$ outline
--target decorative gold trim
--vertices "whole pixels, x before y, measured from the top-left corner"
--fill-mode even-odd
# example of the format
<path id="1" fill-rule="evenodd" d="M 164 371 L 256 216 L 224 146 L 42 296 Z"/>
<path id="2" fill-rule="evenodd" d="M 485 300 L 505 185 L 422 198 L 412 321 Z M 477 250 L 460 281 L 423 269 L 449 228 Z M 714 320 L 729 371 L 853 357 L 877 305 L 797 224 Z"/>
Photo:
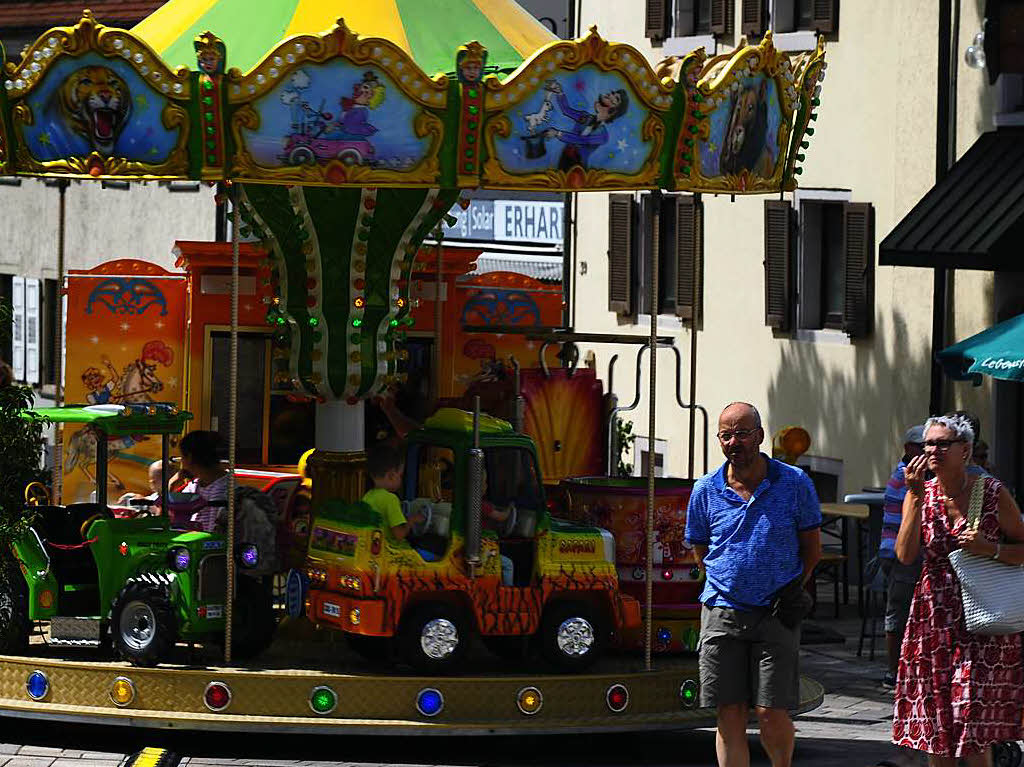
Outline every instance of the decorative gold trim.
<path id="1" fill-rule="evenodd" d="M 775 49 L 770 30 L 758 46 L 742 45 L 737 50 L 708 59 L 698 76 L 697 84 L 686 83 L 689 100 L 694 92 L 702 95 L 701 110 L 704 116 L 696 122 L 699 131 L 693 136 L 696 140 L 691 175 L 674 174 L 677 188 L 698 191 L 748 194 L 780 191 L 786 170 L 793 118 L 798 103 L 794 84 L 796 75 L 791 55 Z M 744 170 L 738 174 L 719 174 L 707 175 L 702 163 L 700 144 L 710 139 L 710 115 L 730 99 L 731 90 L 741 79 L 760 74 L 774 81 L 782 114 L 775 140 L 778 152 L 772 176 L 767 179 Z M 686 127 L 684 123 L 680 140 L 685 138 Z"/>
<path id="2" fill-rule="evenodd" d="M 800 57 L 794 69 L 797 79 L 796 91 L 799 101 L 784 176 L 785 189 L 792 192 L 797 186 L 795 175 L 796 157 L 809 125 L 811 114 L 815 108 L 812 101 L 820 81 L 824 79 L 824 71 L 827 66 L 825 59 L 825 37 L 819 35 L 815 51 L 811 54 Z"/>
<path id="3" fill-rule="evenodd" d="M 166 98 L 186 102 L 191 98 L 191 81 L 189 68 L 181 67 L 174 73 L 148 44 L 123 29 L 108 27 L 95 21 L 91 11 L 85 10 L 81 20 L 74 26 L 52 28 L 37 39 L 27 51 L 20 64 L 6 63 L 4 69 L 7 77 L 13 84 L 8 91 L 9 98 L 24 98 L 36 88 L 46 74 L 62 56 L 78 57 L 91 52 L 96 52 L 107 58 L 122 57 L 149 86 Z"/>
<path id="4" fill-rule="evenodd" d="M 279 45 L 244 75 L 236 67 L 227 72 L 229 104 L 240 104 L 256 101 L 286 79 L 293 70 L 307 63 L 323 63 L 335 58 L 342 58 L 357 66 L 373 65 L 383 70 L 404 94 L 424 107 L 443 111 L 447 108 L 448 79 L 443 73 L 430 78 L 406 52 L 390 41 L 380 38 L 362 38 L 346 26 L 343 18 L 339 18 L 335 27 L 321 36 L 303 35 L 290 38 Z"/>
<path id="5" fill-rule="evenodd" d="M 486 116 L 483 130 L 488 156 L 482 168 L 481 186 L 493 188 L 565 190 L 595 189 L 602 190 L 648 188 L 657 186 L 665 134 L 664 117 L 671 106 L 675 83 L 668 78 L 659 78 L 644 56 L 630 45 L 606 42 L 592 26 L 587 35 L 575 41 L 558 41 L 550 43 L 535 54 L 503 81 L 492 75 L 485 79 L 484 111 Z M 650 111 L 642 127 L 642 139 L 653 142 L 644 165 L 637 173 L 628 174 L 600 169 L 571 168 L 568 172 L 555 169 L 517 174 L 509 173 L 497 158 L 495 138 L 507 138 L 511 133 L 511 123 L 506 113 L 528 96 L 532 96 L 541 82 L 560 72 L 572 72 L 591 64 L 604 72 L 615 72 L 624 77 L 635 95 Z"/>

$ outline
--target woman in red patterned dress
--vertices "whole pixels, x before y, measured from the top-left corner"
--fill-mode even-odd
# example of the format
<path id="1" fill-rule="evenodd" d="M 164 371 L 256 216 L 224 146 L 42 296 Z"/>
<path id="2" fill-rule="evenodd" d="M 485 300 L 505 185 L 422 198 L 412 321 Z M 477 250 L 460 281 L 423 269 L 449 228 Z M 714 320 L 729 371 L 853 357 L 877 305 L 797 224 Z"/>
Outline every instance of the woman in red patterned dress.
<path id="1" fill-rule="evenodd" d="M 999 481 L 989 476 L 970 476 L 967 471 L 974 435 L 969 422 L 961 416 L 949 415 L 928 419 L 925 428 L 925 454 L 911 460 L 906 469 L 907 493 L 895 549 L 900 562 L 909 563 L 924 549 L 924 565 L 914 595 L 899 662 L 894 712 L 893 743 L 927 753 L 932 767 L 954 767 L 961 758 L 970 767 L 991 767 L 991 744 L 1019 738 L 1024 707 L 1024 672 L 1021 667 L 1021 636 L 987 636 L 966 632 L 959 584 L 947 555 L 956 548 L 1011 564 L 1024 564 L 1024 526 L 1018 506 Z M 977 529 L 971 529 L 966 521 L 973 482 L 984 482 L 984 499 Z M 936 474 L 934 479 L 925 482 L 926 467 Z"/>

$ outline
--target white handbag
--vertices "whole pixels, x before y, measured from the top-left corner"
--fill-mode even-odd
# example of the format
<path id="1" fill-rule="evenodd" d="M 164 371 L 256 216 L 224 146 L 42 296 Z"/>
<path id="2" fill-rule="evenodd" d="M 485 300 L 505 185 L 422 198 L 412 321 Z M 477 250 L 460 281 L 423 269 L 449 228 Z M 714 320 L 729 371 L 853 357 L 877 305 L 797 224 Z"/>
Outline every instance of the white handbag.
<path id="1" fill-rule="evenodd" d="M 1009 635 L 1024 632 L 1024 566 L 1006 564 L 991 558 L 977 555 L 959 549 L 950 553 L 948 558 L 960 582 L 965 622 L 968 632 L 984 635 Z M 976 528 L 979 522 L 984 492 L 984 477 L 979 477 L 973 485 L 966 523 L 972 528 Z"/>

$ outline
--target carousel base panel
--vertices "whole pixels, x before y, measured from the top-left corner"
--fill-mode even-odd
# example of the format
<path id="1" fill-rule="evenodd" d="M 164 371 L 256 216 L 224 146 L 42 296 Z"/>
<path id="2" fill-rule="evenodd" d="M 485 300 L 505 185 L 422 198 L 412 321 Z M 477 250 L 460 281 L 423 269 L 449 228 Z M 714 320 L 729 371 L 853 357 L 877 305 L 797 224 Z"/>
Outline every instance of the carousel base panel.
<path id="1" fill-rule="evenodd" d="M 470 656 L 458 676 L 413 676 L 400 667 L 374 666 L 348 653 L 344 642 L 325 641 L 277 641 L 268 653 L 245 668 L 218 666 L 216 648 L 179 648 L 173 664 L 144 669 L 111 660 L 96 649 L 32 645 L 26 656 L 0 656 L 0 715 L 47 720 L 189 730 L 312 732 L 463 735 L 685 729 L 715 725 L 715 711 L 696 707 L 697 662 L 694 656 L 656 658 L 653 671 L 644 671 L 642 657 L 630 653 L 606 657 L 588 674 L 556 674 L 527 659 L 515 665 L 515 672 L 501 671 L 511 664 L 478 652 Z M 806 676 L 801 681 L 799 712 L 809 711 L 821 704 L 824 689 Z"/>

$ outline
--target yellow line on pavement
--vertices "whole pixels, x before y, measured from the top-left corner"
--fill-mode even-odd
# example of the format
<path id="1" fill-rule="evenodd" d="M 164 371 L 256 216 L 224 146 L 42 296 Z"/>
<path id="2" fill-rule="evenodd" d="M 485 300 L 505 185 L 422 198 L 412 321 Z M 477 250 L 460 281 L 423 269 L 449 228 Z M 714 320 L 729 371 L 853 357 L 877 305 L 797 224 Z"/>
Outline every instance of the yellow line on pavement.
<path id="1" fill-rule="evenodd" d="M 164 749 L 151 747 L 146 747 L 129 758 L 123 767 L 175 767 L 179 763 L 180 759 L 177 755 Z"/>

